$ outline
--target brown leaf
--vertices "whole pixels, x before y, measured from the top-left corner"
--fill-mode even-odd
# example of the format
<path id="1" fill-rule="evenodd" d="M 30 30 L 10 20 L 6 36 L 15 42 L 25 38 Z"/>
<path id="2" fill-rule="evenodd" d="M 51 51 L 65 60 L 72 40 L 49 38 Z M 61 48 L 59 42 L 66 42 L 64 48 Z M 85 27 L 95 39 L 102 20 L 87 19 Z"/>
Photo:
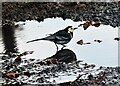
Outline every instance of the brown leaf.
<path id="1" fill-rule="evenodd" d="M 83 26 L 84 30 L 86 30 L 91 24 L 92 26 L 92 22 L 90 21 L 88 21 L 84 23 Z"/>
<path id="2" fill-rule="evenodd" d="M 7 73 L 3 73 L 3 77 L 6 77 L 12 79 L 12 78 L 16 78 L 20 75 L 15 72 L 5 72 Z"/>
<path id="3" fill-rule="evenodd" d="M 83 45 L 83 40 L 80 40 L 76 43 L 82 45 Z"/>

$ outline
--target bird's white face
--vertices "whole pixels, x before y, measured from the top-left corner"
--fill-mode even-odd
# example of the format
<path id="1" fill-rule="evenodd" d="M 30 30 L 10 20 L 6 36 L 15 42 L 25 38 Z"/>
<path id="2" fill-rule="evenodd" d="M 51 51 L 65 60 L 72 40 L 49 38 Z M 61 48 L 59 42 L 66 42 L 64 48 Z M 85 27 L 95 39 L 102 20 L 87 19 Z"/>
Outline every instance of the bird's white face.
<path id="1" fill-rule="evenodd" d="M 70 33 L 74 31 L 74 28 L 70 27 L 72 28 L 68 28 L 68 33 Z"/>

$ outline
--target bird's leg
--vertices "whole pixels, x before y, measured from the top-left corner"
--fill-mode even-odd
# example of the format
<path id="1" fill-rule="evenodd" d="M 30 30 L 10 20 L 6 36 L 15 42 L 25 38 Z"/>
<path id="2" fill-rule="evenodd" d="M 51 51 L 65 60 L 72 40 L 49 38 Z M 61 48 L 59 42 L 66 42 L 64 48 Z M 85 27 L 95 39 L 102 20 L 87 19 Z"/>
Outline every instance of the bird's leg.
<path id="1" fill-rule="evenodd" d="M 63 48 L 62 46 L 61 50 L 65 47 L 67 46 L 63 44 Z"/>
<path id="2" fill-rule="evenodd" d="M 58 51 L 58 47 L 56 43 L 55 44 L 57 49 L 57 53 Z"/>

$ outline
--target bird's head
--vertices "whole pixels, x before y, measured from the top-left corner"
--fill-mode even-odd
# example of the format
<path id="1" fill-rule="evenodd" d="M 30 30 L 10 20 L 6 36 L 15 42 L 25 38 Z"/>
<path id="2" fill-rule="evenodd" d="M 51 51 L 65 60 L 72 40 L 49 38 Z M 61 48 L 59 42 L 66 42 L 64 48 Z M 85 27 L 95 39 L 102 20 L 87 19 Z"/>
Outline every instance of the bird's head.
<path id="1" fill-rule="evenodd" d="M 66 29 L 68 33 L 73 33 L 74 30 L 78 28 L 74 28 L 71 26 L 69 26 L 64 29 Z"/>

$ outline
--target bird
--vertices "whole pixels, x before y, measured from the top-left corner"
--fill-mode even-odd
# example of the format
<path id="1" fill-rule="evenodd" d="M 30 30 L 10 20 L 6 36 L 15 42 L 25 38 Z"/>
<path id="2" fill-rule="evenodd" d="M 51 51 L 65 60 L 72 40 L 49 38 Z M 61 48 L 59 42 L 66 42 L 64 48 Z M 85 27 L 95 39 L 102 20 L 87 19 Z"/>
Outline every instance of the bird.
<path id="1" fill-rule="evenodd" d="M 120 39 L 119 37 L 117 37 L 113 39 L 119 41 Z"/>
<path id="2" fill-rule="evenodd" d="M 48 36 L 44 38 L 37 39 L 26 42 L 28 43 L 41 40 L 45 40 L 49 41 L 54 42 L 57 48 L 57 52 L 58 51 L 58 47 L 57 44 L 64 46 L 60 49 L 64 49 L 62 48 L 66 47 L 65 44 L 69 43 L 73 37 L 73 33 L 75 29 L 79 29 L 78 28 L 74 28 L 71 26 L 67 26 L 65 29 L 61 30 L 58 31 L 52 34 L 51 34 Z"/>
<path id="3" fill-rule="evenodd" d="M 49 57 L 43 60 L 49 60 L 47 59 L 51 60 L 49 59 L 53 60 L 53 59 L 58 61 L 59 62 L 71 63 L 75 61 L 77 61 L 77 59 L 76 55 L 72 50 L 68 49 L 64 49 L 60 50 L 55 54 L 50 57 Z"/>
<path id="4" fill-rule="evenodd" d="M 103 41 L 101 40 L 94 40 L 94 42 L 102 43 L 101 42 Z"/>

